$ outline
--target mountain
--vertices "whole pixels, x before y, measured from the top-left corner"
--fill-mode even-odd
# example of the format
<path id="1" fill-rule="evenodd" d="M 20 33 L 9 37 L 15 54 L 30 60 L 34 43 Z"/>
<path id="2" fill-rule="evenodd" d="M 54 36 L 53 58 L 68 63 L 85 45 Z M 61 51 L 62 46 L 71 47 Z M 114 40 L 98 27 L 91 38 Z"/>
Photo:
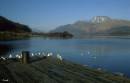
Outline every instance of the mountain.
<path id="1" fill-rule="evenodd" d="M 6 18 L 2 16 L 0 16 L 0 32 L 5 32 L 6 31 L 18 33 L 29 32 L 31 32 L 31 29 L 26 25 L 25 25 L 11 21 L 12 20 L 9 20 Z"/>
<path id="2" fill-rule="evenodd" d="M 88 21 L 78 21 L 72 24 L 63 25 L 58 27 L 55 29 L 49 32 L 62 32 L 66 31 L 73 34 L 76 37 L 85 37 L 93 35 L 130 35 L 130 21 L 127 20 L 113 19 L 109 17 L 105 16 L 96 16 L 94 17 Z"/>
<path id="3" fill-rule="evenodd" d="M 91 22 L 96 23 L 100 23 L 108 21 L 112 20 L 111 19 L 111 18 L 107 16 L 96 16 L 92 18 L 91 21 Z"/>

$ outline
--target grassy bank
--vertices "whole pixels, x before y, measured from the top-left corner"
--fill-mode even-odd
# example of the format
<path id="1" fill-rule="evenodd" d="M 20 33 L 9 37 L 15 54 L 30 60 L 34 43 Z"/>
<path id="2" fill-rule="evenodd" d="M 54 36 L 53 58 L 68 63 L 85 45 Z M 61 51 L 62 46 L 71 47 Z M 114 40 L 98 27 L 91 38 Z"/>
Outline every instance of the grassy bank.
<path id="1" fill-rule="evenodd" d="M 8 32 L 0 32 L 0 40 L 14 40 L 23 39 L 30 38 L 31 37 L 31 33 L 22 33 Z"/>

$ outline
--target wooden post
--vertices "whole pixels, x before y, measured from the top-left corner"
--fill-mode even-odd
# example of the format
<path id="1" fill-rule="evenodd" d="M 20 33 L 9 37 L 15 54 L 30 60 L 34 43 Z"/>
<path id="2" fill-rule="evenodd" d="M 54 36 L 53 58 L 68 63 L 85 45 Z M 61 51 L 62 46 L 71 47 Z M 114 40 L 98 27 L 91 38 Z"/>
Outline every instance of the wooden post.
<path id="1" fill-rule="evenodd" d="M 22 59 L 22 64 L 28 64 L 30 59 L 29 52 L 30 51 L 22 51 L 22 56 L 21 61 Z"/>

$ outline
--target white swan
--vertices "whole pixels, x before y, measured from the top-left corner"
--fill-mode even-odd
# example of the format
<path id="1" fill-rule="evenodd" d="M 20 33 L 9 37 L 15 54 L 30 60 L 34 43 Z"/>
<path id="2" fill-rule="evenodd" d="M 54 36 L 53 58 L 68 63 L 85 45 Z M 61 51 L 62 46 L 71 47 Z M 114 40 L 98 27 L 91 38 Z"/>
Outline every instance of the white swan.
<path id="1" fill-rule="evenodd" d="M 10 53 L 9 58 L 12 58 L 12 55 Z"/>
<path id="2" fill-rule="evenodd" d="M 18 58 L 19 55 L 17 53 L 15 57 Z"/>
<path id="3" fill-rule="evenodd" d="M 61 54 L 57 54 L 57 58 L 61 60 L 62 62 L 63 58 L 62 60 L 62 56 L 59 55 Z"/>
<path id="4" fill-rule="evenodd" d="M 50 55 L 48 52 L 47 56 L 49 57 Z"/>
<path id="5" fill-rule="evenodd" d="M 34 53 L 31 53 L 31 56 L 34 56 Z"/>
<path id="6" fill-rule="evenodd" d="M 21 59 L 23 57 L 19 55 L 18 58 Z"/>
<path id="7" fill-rule="evenodd" d="M 39 55 L 41 55 L 40 51 L 38 54 Z"/>
<path id="8" fill-rule="evenodd" d="M 4 60 L 6 60 L 6 58 L 4 57 L 0 57 Z"/>
<path id="9" fill-rule="evenodd" d="M 52 56 L 54 54 L 52 53 L 48 53 L 47 56 Z"/>
<path id="10" fill-rule="evenodd" d="M 22 55 L 18 55 L 17 53 L 16 58 L 20 58 L 18 59 L 22 58 Z"/>

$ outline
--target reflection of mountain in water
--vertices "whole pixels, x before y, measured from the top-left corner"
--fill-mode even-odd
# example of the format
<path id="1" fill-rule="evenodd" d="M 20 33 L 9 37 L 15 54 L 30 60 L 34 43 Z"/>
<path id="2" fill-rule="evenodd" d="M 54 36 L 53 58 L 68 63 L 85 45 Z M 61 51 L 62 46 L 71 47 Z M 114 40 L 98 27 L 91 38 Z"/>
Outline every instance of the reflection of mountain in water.
<path id="1" fill-rule="evenodd" d="M 29 40 L 21 40 L 19 41 L 10 41 L 4 42 L 0 42 L 0 56 L 6 56 L 6 55 L 19 53 L 24 50 L 26 50 L 27 47 L 28 49 L 29 45 L 30 47 Z"/>

